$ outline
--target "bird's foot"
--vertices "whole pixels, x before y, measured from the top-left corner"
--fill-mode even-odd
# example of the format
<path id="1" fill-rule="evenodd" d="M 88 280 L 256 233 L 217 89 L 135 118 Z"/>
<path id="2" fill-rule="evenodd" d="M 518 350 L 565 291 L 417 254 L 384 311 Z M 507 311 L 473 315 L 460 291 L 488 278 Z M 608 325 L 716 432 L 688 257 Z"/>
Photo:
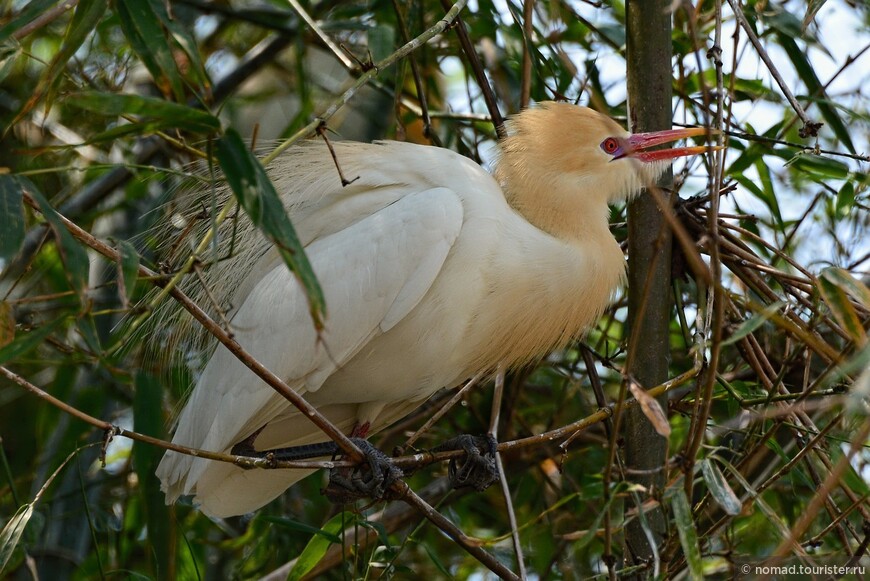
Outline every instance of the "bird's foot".
<path id="1" fill-rule="evenodd" d="M 336 504 L 343 504 L 355 501 L 362 498 L 382 499 L 386 496 L 393 483 L 403 476 L 402 470 L 395 466 L 390 458 L 366 440 L 361 438 L 350 438 L 364 454 L 364 461 L 358 465 L 348 468 L 332 468 L 329 473 L 329 485 L 321 492 L 332 502 Z"/>
<path id="2" fill-rule="evenodd" d="M 448 465 L 448 476 L 453 488 L 471 487 L 478 491 L 483 491 L 499 479 L 499 475 L 496 462 L 497 442 L 491 435 L 475 436 L 464 434 L 451 439 L 434 448 L 433 452 L 456 450 L 464 450 L 465 456 L 458 458 L 452 458 Z"/>

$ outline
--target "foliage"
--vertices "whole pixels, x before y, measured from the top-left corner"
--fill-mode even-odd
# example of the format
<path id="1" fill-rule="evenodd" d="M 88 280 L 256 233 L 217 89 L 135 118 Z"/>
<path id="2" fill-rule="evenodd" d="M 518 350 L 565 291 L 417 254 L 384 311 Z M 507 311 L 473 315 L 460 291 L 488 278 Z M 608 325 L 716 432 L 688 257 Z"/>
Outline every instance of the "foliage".
<path id="1" fill-rule="evenodd" d="M 278 578 L 311 572 L 331 578 L 431 576 L 463 579 L 487 569 L 415 510 L 397 501 L 339 513 L 320 496 L 321 478 L 312 476 L 254 515 L 221 521 L 208 519 L 189 505 L 165 506 L 153 471 L 161 448 L 104 433 L 100 421 L 161 439 L 196 367 L 198 352 L 164 364 L 144 355 L 169 343 L 168 332 L 137 333 L 167 296 L 152 293 L 153 282 L 175 284 L 212 260 L 209 240 L 183 241 L 184 270 L 164 274 L 153 226 L 172 220 L 166 194 L 197 159 L 224 170 L 245 212 L 274 205 L 267 184 L 254 197 L 244 184 L 263 183 L 262 165 L 241 146 L 238 135 L 258 141 L 306 136 L 321 125 L 349 139 L 391 138 L 440 145 L 489 164 L 499 127 L 497 113 L 513 113 L 530 100 L 575 99 L 625 119 L 625 6 L 620 2 L 479 2 L 461 12 L 464 23 L 433 35 L 393 66 L 371 67 L 440 21 L 449 6 L 414 0 L 256 4 L 150 0 L 9 2 L 0 22 L 0 170 L 0 364 L 0 461 L 0 569 L 18 578 L 144 578 Z M 560 429 L 554 442 L 531 439 L 503 457 L 526 568 L 541 579 L 601 576 L 622 561 L 624 524 L 659 501 L 673 532 L 659 550 L 662 576 L 726 574 L 741 564 L 781 555 L 807 564 L 857 562 L 868 547 L 867 402 L 870 392 L 867 175 L 870 13 L 862 3 L 816 0 L 735 4 L 707 1 L 672 5 L 675 121 L 717 127 L 726 150 L 676 165 L 677 218 L 683 242 L 675 244 L 669 383 L 644 389 L 667 394 L 670 457 L 663 461 L 666 490 L 641 490 L 622 461 L 615 425 L 627 394 L 625 304 L 619 300 L 582 344 L 507 377 L 498 438 L 505 443 Z M 483 493 L 446 492 L 443 465 L 435 463 L 406 478 L 411 487 L 503 563 L 517 571 L 504 497 L 498 485 Z M 478 387 L 416 442 L 431 448 L 456 433 L 487 431 L 492 390 Z M 280 213 L 258 222 L 308 287 L 314 322 L 323 312 L 319 291 L 289 223 Z M 451 397 L 444 392 L 374 441 L 389 451 Z M 65 226 L 63 216 L 118 250 L 116 261 L 99 258 Z M 235 208 L 203 207 L 209 221 L 233 220 Z M 624 208 L 613 210 L 614 231 L 624 238 Z M 781 87 L 760 57 L 768 54 L 785 83 Z M 464 29 L 476 50 L 470 56 L 460 45 Z M 24 380 L 46 391 L 38 398 L 21 386 Z M 351 554 L 341 559 L 341 539 Z"/>

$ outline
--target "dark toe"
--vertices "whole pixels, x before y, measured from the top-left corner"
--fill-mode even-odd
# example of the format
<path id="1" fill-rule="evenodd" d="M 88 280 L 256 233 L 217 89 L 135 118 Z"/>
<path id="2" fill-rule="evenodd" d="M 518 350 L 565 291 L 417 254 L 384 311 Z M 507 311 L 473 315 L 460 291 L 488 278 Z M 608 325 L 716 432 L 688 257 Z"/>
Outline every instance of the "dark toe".
<path id="1" fill-rule="evenodd" d="M 363 498 L 370 498 L 379 499 L 383 498 L 394 482 L 401 478 L 403 474 L 401 470 L 393 464 L 391 459 L 364 439 L 350 438 L 364 454 L 364 461 L 356 466 L 349 468 L 333 468 L 329 474 L 329 484 L 323 492 L 331 502 L 339 504 L 347 503 Z"/>
<path id="2" fill-rule="evenodd" d="M 460 435 L 438 446 L 434 451 L 455 450 L 463 450 L 466 454 L 459 458 L 451 459 L 448 465 L 448 474 L 453 488 L 471 487 L 478 491 L 483 491 L 497 481 L 499 477 L 496 461 L 497 443 L 491 435 L 483 436 Z"/>

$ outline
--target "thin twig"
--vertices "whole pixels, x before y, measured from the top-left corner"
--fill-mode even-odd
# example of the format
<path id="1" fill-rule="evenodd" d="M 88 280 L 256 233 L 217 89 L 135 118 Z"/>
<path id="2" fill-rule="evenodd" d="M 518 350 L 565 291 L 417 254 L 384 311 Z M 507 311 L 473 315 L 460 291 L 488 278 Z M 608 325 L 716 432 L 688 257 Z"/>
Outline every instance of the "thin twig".
<path id="1" fill-rule="evenodd" d="M 333 146 L 326 134 L 327 130 L 325 123 L 316 128 L 317 133 L 321 136 L 327 147 L 339 176 L 342 187 L 346 187 L 351 184 L 360 179 L 361 175 L 358 175 L 354 178 L 349 180 L 345 177 Z"/>
<path id="2" fill-rule="evenodd" d="M 468 537 L 450 521 L 421 498 L 402 481 L 398 481 L 393 487 L 401 496 L 401 500 L 415 507 L 429 520 L 464 549 L 501 578 L 512 581 L 520 579 L 517 575 L 508 569 L 492 555 L 483 549 Z"/>
<path id="3" fill-rule="evenodd" d="M 323 43 L 333 54 L 346 69 L 351 70 L 355 67 L 353 62 L 341 49 L 322 29 L 297 0 L 286 0 L 293 9 Z"/>
<path id="4" fill-rule="evenodd" d="M 423 135 L 434 144 L 440 146 L 441 144 L 439 137 L 433 130 L 431 117 L 428 104 L 427 89 L 422 77 L 417 61 L 413 56 L 409 56 L 409 61 L 415 86 L 420 111 L 419 114 L 423 121 Z M 410 33 L 403 17 L 397 0 L 392 0 L 394 10 L 402 39 L 402 42 L 406 43 L 410 41 Z M 398 102 L 404 104 L 404 100 L 400 94 Z"/>
<path id="5" fill-rule="evenodd" d="M 511 529 L 511 535 L 520 578 L 525 580 L 527 576 L 517 521 L 510 490 L 500 453 L 496 452 L 495 460 L 509 521 Z M 493 398 L 489 430 L 489 434 L 496 442 L 498 439 L 498 428 L 505 381 L 505 370 L 503 366 L 499 366 L 495 377 Z"/>
<path id="6" fill-rule="evenodd" d="M 55 20 L 63 14 L 73 8 L 78 4 L 78 0 L 66 0 L 56 6 L 42 13 L 33 20 L 23 26 L 14 32 L 11 36 L 16 40 L 20 40 L 39 29 Z"/>
<path id="7" fill-rule="evenodd" d="M 523 45 L 520 100 L 520 108 L 524 109 L 528 107 L 530 103 L 531 82 L 532 74 L 532 59 L 531 55 L 532 49 L 533 19 L 534 9 L 534 0 L 524 0 L 523 9 Z"/>
<path id="8" fill-rule="evenodd" d="M 767 52 L 764 48 L 755 32 L 743 13 L 742 8 L 737 0 L 727 0 L 737 21 L 755 48 L 759 56 L 765 64 L 771 75 L 779 86 L 784 95 L 804 125 L 800 132 L 801 137 L 806 138 L 816 136 L 822 124 L 811 120 L 793 94 L 779 73 Z"/>
<path id="9" fill-rule="evenodd" d="M 862 448 L 864 443 L 870 432 L 870 420 L 865 419 L 859 431 L 853 438 L 849 449 L 831 469 L 823 483 L 804 510 L 797 522 L 792 528 L 788 538 L 777 547 L 772 556 L 773 558 L 782 557 L 789 553 L 795 545 L 799 543 L 800 539 L 812 523 L 818 513 L 824 505 L 830 493 L 840 481 L 845 471 L 851 467 L 851 460 Z"/>
<path id="10" fill-rule="evenodd" d="M 480 89 L 491 118 L 499 138 L 503 138 L 507 135 L 504 123 L 504 119 L 500 112 L 497 101 L 483 67 L 468 34 L 464 23 L 461 18 L 457 17 L 455 30 L 461 46 L 471 68 L 476 81 Z M 440 0 L 444 8 L 449 4 L 448 0 Z"/>
<path id="11" fill-rule="evenodd" d="M 482 371 L 476 375 L 465 383 L 451 398 L 451 399 L 438 410 L 417 430 L 407 439 L 400 449 L 404 450 L 410 447 L 442 417 L 455 405 L 463 398 L 467 391 L 473 387 L 480 381 L 484 374 Z"/>
<path id="12" fill-rule="evenodd" d="M 219 453 L 183 446 L 123 428 L 90 415 L 56 398 L 44 390 L 5 367 L 0 366 L 0 375 L 39 397 L 53 406 L 74 417 L 105 432 L 107 441 L 116 436 L 120 436 L 184 454 L 207 459 L 231 463 L 244 468 L 273 468 L 272 462 L 267 459 L 249 457 Z M 291 463 L 293 468 L 331 468 L 338 464 L 330 461 L 314 462 Z"/>

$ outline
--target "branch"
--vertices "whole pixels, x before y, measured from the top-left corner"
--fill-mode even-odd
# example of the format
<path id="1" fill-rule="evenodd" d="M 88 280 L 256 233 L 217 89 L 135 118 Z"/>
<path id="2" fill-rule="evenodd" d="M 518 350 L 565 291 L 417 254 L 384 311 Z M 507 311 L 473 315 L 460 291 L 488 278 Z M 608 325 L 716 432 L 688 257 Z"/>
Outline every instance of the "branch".
<path id="1" fill-rule="evenodd" d="M 817 135 L 822 123 L 812 121 L 808 116 L 781 76 L 743 13 L 742 8 L 735 0 L 728 0 L 737 21 L 744 31 L 760 57 L 779 86 L 788 101 L 804 125 L 800 132 L 800 136 L 805 138 Z"/>

